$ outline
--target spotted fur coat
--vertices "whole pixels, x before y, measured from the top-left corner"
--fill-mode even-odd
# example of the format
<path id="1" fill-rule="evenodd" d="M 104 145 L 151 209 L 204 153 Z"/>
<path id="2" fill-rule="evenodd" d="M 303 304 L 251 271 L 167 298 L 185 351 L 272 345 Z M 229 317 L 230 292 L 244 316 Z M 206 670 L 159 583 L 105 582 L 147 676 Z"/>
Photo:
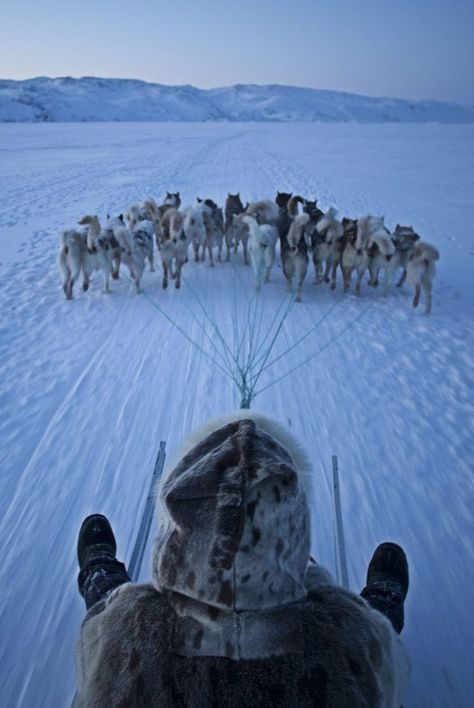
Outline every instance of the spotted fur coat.
<path id="1" fill-rule="evenodd" d="M 193 437 L 164 477 L 160 491 L 159 530 L 153 553 L 153 583 L 144 585 L 125 584 L 91 609 L 82 626 L 77 655 L 78 675 L 78 707 L 151 706 L 202 708 L 209 706 L 320 706 L 325 708 L 364 707 L 400 707 L 408 666 L 402 643 L 382 614 L 370 608 L 363 599 L 335 585 L 323 568 L 309 562 L 309 516 L 304 489 L 309 467 L 303 453 L 285 431 L 257 414 L 242 411 Z"/>

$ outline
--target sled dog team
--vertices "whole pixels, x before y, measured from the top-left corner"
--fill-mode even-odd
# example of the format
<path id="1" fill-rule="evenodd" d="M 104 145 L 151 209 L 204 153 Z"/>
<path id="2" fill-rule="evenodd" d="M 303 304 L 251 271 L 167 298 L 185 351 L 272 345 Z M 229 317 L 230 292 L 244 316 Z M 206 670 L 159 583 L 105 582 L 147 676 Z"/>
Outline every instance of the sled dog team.
<path id="1" fill-rule="evenodd" d="M 154 239 L 161 257 L 163 270 L 163 288 L 167 288 L 169 277 L 174 279 L 176 288 L 180 288 L 182 267 L 188 260 L 188 251 L 191 244 L 195 262 L 204 261 L 208 252 L 210 265 L 214 266 L 214 249 L 217 248 L 217 259 L 221 262 L 224 242 L 226 247 L 226 260 L 242 246 L 245 265 L 251 263 L 257 291 L 268 281 L 275 258 L 276 245 L 279 240 L 283 272 L 290 292 L 295 282 L 296 301 L 301 301 L 301 289 L 307 273 L 309 257 L 313 260 L 316 283 L 327 282 L 334 290 L 338 268 L 341 268 L 344 293 L 349 290 L 353 271 L 356 275 L 355 292 L 359 296 L 364 273 L 369 272 L 369 284 L 377 288 L 380 272 L 384 270 L 384 295 L 388 293 L 396 273 L 401 269 L 398 287 L 407 279 L 414 289 L 413 307 L 417 307 L 423 290 L 427 315 L 431 310 L 431 290 L 439 253 L 435 247 L 421 240 L 411 226 L 397 226 L 392 234 L 384 223 L 384 218 L 369 215 L 358 219 L 338 218 L 336 210 L 331 208 L 325 213 L 319 209 L 317 202 L 290 193 L 278 192 L 275 200 L 261 200 L 243 205 L 239 194 L 228 194 L 223 211 L 212 199 L 197 199 L 196 205 L 181 209 L 180 193 L 168 193 L 160 206 L 151 198 L 130 207 L 125 215 L 109 217 L 102 226 L 97 216 L 85 215 L 79 222 L 80 227 L 62 231 L 59 266 L 63 281 L 63 289 L 67 299 L 72 299 L 74 284 L 82 270 L 84 292 L 88 289 L 91 272 L 101 270 L 104 278 L 104 292 L 110 292 L 109 280 L 119 278 L 120 263 L 125 264 L 138 293 L 146 262 L 154 272 Z"/>

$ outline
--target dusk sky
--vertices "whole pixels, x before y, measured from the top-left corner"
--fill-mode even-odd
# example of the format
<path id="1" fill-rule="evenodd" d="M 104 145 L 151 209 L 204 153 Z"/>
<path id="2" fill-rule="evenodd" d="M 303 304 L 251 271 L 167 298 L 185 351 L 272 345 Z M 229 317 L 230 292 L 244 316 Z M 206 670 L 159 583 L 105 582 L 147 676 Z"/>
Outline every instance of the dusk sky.
<path id="1" fill-rule="evenodd" d="M 414 99 L 430 98 L 474 104 L 474 0 L 292 0 L 243 0 L 232 2 L 175 0 L 167 3 L 156 0 L 85 0 L 73 3 L 62 0 L 11 0 L 1 13 L 0 36 L 0 78 L 20 79 L 41 76 L 93 76 L 131 78 L 166 84 L 187 84 L 207 88 L 243 83 L 277 83 L 338 90 L 375 96 L 390 96 Z"/>

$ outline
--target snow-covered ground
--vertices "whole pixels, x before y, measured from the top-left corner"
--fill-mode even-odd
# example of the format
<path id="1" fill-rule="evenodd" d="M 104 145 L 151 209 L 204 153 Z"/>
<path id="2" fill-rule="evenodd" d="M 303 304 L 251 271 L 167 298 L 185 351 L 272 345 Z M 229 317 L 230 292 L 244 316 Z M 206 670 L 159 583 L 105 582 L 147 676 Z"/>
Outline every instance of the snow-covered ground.
<path id="1" fill-rule="evenodd" d="M 307 364 L 263 391 L 252 406 L 288 425 L 314 458 L 313 553 L 324 564 L 334 569 L 329 469 L 332 453 L 338 454 L 351 588 L 362 588 L 366 566 L 376 543 L 389 538 L 405 546 L 412 570 L 404 636 L 414 665 L 406 706 L 472 706 L 474 638 L 473 468 L 474 257 L 471 218 L 474 190 L 474 126 L 210 124 L 49 124 L 0 126 L 0 306 L 2 314 L 0 326 L 0 706 L 67 706 L 74 692 L 73 645 L 84 611 L 76 587 L 75 539 L 83 516 L 97 510 L 111 516 L 123 560 L 130 558 L 160 439 L 166 440 L 170 454 L 185 433 L 209 417 L 239 405 L 238 390 L 217 367 L 223 350 L 209 321 L 214 322 L 234 353 L 245 336 L 245 322 L 255 323 L 254 340 L 261 343 L 266 325 L 287 296 L 278 262 L 259 300 L 255 299 L 250 268 L 243 266 L 242 254 L 211 269 L 207 263 L 185 265 L 183 289 L 162 291 L 159 272 L 145 274 L 143 295 L 133 294 L 125 277 L 112 282 L 113 294 L 103 296 L 99 274 L 87 294 L 78 289 L 73 303 L 64 300 L 56 264 L 59 232 L 86 213 L 117 213 L 141 197 L 180 190 L 186 202 L 209 196 L 222 203 L 228 191 L 240 191 L 244 200 L 274 196 L 276 190 L 294 190 L 350 216 L 385 213 L 387 225 L 411 224 L 441 251 L 431 318 L 410 307 L 411 292 L 395 288 L 387 299 L 364 284 L 361 299 L 313 284 L 312 265 L 303 289 L 303 303 L 294 305 L 286 318 L 272 358 L 283 352 L 328 312 L 326 319 L 300 344 L 262 374 L 262 388 L 315 353 Z M 212 362 L 168 321 L 162 311 L 217 361 Z M 141 578 L 149 577 L 145 562 Z"/>

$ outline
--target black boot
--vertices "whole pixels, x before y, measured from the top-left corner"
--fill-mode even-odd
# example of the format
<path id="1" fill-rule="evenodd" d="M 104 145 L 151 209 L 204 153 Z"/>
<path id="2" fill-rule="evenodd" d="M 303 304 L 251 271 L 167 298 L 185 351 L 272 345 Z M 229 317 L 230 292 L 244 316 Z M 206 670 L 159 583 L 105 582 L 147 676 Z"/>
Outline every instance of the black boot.
<path id="1" fill-rule="evenodd" d="M 77 551 L 80 570 L 78 578 L 79 591 L 85 600 L 87 609 L 108 595 L 117 587 L 122 584 L 130 581 L 125 565 L 116 559 L 116 541 L 108 519 L 100 514 L 93 514 L 85 519 L 82 523 L 78 538 Z"/>
<path id="2" fill-rule="evenodd" d="M 116 552 L 116 541 L 112 529 L 108 520 L 104 515 L 98 514 L 94 514 L 87 517 L 82 524 L 79 533 L 77 549 L 78 559 L 80 570 L 82 570 L 93 563 L 95 559 L 114 559 Z"/>
<path id="3" fill-rule="evenodd" d="M 403 549 L 397 544 L 390 542 L 386 542 L 379 545 L 375 551 L 369 564 L 367 575 L 367 583 L 361 594 L 373 608 L 378 610 L 387 616 L 395 630 L 400 633 L 404 624 L 404 602 L 408 593 L 409 582 L 408 563 Z"/>

